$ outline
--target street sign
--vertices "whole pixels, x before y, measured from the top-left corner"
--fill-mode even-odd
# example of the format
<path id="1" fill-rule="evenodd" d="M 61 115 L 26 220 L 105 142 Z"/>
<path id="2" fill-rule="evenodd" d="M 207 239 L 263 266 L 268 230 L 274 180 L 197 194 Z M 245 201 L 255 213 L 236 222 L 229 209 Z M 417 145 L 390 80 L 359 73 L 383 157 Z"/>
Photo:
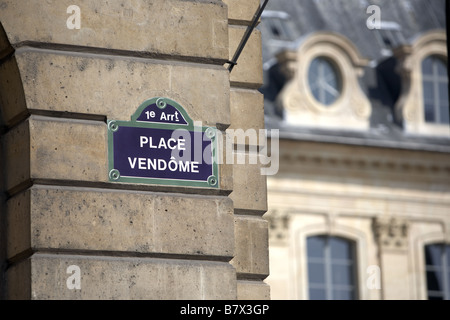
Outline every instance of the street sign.
<path id="1" fill-rule="evenodd" d="M 131 121 L 124 121 L 108 120 L 108 151 L 109 181 L 116 182 L 137 183 L 199 187 L 218 188 L 219 184 L 218 164 L 216 160 L 217 154 L 216 128 L 197 125 L 189 116 L 182 106 L 169 98 L 153 98 L 144 102 L 131 117 Z"/>

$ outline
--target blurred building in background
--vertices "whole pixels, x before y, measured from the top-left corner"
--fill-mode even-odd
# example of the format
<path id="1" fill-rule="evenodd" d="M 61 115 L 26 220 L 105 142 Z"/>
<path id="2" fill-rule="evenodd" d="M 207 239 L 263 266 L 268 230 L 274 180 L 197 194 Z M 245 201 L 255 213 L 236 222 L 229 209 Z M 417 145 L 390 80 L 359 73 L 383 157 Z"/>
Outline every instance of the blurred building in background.
<path id="1" fill-rule="evenodd" d="M 266 129 L 280 129 L 280 171 L 274 176 L 268 177 L 268 212 L 264 217 L 269 221 L 270 275 L 266 280 L 271 287 L 271 299 L 450 299 L 450 143 L 445 0 L 401 0 L 397 1 L 335 0 L 271 0 L 263 14 L 260 26 L 263 42 L 264 85 Z"/>

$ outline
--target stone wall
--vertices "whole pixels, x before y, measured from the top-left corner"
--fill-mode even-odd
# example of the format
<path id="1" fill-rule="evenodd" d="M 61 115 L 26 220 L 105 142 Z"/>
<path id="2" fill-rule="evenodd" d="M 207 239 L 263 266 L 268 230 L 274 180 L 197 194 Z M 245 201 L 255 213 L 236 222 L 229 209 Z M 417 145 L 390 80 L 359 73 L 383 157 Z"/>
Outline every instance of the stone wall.
<path id="1" fill-rule="evenodd" d="M 245 141 L 246 145 L 243 149 L 235 145 L 235 149 L 245 150 L 245 165 L 235 163 L 233 167 L 234 176 L 233 191 L 230 195 L 234 202 L 236 251 L 232 264 L 236 268 L 238 283 L 237 289 L 238 299 L 267 299 L 271 296 L 269 286 L 263 281 L 269 274 L 268 249 L 268 224 L 261 216 L 267 211 L 267 197 L 266 176 L 261 175 L 261 164 L 250 164 L 251 152 L 255 152 L 263 141 L 256 141 L 257 148 L 251 148 L 251 141 Z M 259 30 L 254 30 L 249 39 L 236 65 L 230 75 L 230 94 L 231 124 L 230 129 L 241 129 L 245 131 L 252 129 L 258 131 L 264 128 L 264 107 L 262 94 L 257 90 L 263 83 L 261 37 Z M 259 0 L 244 1 L 236 0 L 224 0 L 229 6 L 229 36 L 230 60 L 231 60 L 245 32 L 260 4 Z M 235 141 L 236 145 L 240 141 Z"/>
<path id="2" fill-rule="evenodd" d="M 2 297 L 9 299 L 237 299 L 269 298 L 269 287 L 263 281 L 268 274 L 267 223 L 261 218 L 267 208 L 265 177 L 252 165 L 220 164 L 220 187 L 215 189 L 118 183 L 108 181 L 107 128 L 106 121 L 110 119 L 127 121 L 142 102 L 153 97 L 167 97 L 181 104 L 193 120 L 225 131 L 228 127 L 257 126 L 257 130 L 264 127 L 262 98 L 256 89 L 262 84 L 261 43 L 259 31 L 254 32 L 231 76 L 226 66 L 260 2 L 181 0 L 76 1 L 80 11 L 80 28 L 69 28 L 67 23 L 73 13 L 67 10 L 73 1 L 6 0 L 0 5 L 0 21 L 3 29 L 0 36 L 0 117 L 2 149 L 0 161 L 2 196 L 1 218 L 2 286 Z M 80 278 L 79 286 L 71 280 L 78 270 Z"/>

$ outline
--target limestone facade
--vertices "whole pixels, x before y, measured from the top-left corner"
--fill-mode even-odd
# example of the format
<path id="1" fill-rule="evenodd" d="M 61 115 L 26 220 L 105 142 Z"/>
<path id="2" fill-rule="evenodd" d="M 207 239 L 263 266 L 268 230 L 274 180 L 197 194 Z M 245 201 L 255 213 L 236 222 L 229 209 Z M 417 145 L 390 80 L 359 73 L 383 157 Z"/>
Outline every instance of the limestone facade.
<path id="1" fill-rule="evenodd" d="M 308 278 L 306 238 L 313 235 L 325 235 L 341 237 L 353 241 L 356 246 L 358 299 L 427 299 L 424 246 L 431 243 L 449 243 L 449 222 L 450 158 L 448 154 L 415 152 L 411 151 L 312 143 L 308 142 L 280 141 L 280 171 L 277 176 L 268 178 L 268 212 L 265 216 L 270 224 L 270 275 L 266 281 L 271 285 L 272 299 L 308 299 Z M 379 267 L 381 287 L 377 289 L 369 285 L 372 266 Z"/>

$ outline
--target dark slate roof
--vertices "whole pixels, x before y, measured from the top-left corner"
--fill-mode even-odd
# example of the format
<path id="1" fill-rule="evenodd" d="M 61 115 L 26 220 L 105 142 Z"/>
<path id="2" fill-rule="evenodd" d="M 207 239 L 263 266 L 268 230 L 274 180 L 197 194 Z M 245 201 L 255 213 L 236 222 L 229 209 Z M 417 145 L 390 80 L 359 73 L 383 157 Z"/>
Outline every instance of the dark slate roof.
<path id="1" fill-rule="evenodd" d="M 340 143 L 423 150 L 442 152 L 450 152 L 450 139 L 443 137 L 430 137 L 406 134 L 400 124 L 395 122 L 393 108 L 400 94 L 401 80 L 395 69 L 397 61 L 392 55 L 392 49 L 401 44 L 411 44 L 418 36 L 430 30 L 446 29 L 445 0 L 321 0 L 269 0 L 260 25 L 263 43 L 264 83 L 260 90 L 265 96 L 266 127 L 280 129 L 280 136 L 285 138 Z M 283 116 L 275 106 L 275 99 L 287 81 L 277 67 L 275 55 L 284 49 L 295 49 L 304 38 L 316 31 L 330 31 L 342 34 L 353 42 L 363 56 L 371 61 L 360 81 L 361 87 L 372 103 L 372 115 L 370 121 L 370 130 L 362 132 L 355 131 L 319 129 L 294 126 L 287 127 L 281 120 Z M 393 33 L 394 37 L 383 40 L 383 31 L 371 30 L 366 27 L 366 22 L 370 15 L 366 13 L 367 7 L 373 4 L 381 8 L 381 19 Z M 266 19 L 275 16 L 288 17 L 283 21 L 288 33 L 282 40 L 274 38 Z"/>

